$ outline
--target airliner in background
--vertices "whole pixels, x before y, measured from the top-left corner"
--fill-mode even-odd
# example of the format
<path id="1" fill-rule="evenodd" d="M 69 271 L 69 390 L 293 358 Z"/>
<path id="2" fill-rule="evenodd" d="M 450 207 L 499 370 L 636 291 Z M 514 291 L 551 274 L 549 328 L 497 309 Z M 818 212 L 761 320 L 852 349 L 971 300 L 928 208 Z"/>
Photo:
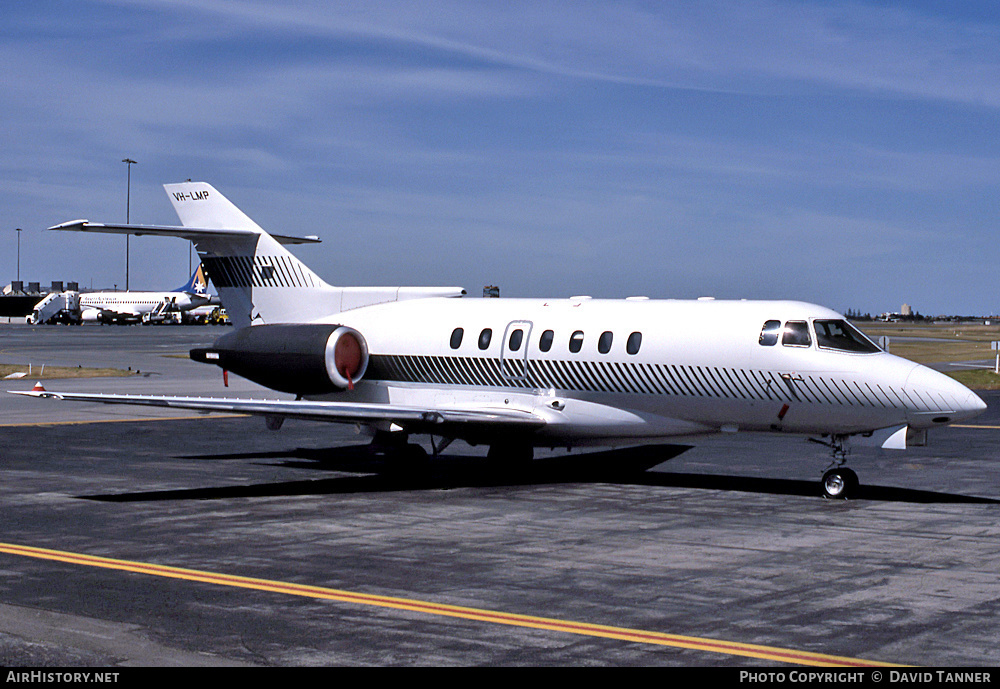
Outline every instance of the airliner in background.
<path id="1" fill-rule="evenodd" d="M 58 399 L 248 413 L 264 416 L 269 428 L 278 429 L 285 418 L 355 424 L 371 433 L 375 449 L 394 448 L 403 459 L 425 453 L 409 436 L 430 435 L 435 455 L 456 439 L 488 446 L 488 457 L 499 462 L 528 462 L 536 447 L 563 448 L 657 444 L 681 437 L 762 432 L 805 436 L 829 446 L 833 458 L 820 483 L 826 497 L 848 497 L 858 486 L 857 475 L 845 465 L 852 443 L 902 449 L 932 428 L 975 417 L 987 406 L 974 392 L 941 373 L 883 351 L 834 310 L 798 301 L 594 299 L 585 296 L 551 299 L 469 299 L 460 287 L 337 287 L 327 284 L 282 245 L 318 240 L 268 234 L 209 184 L 189 182 L 164 186 L 183 226 L 138 226 L 72 221 L 49 229 L 174 236 L 193 241 L 237 330 L 219 338 L 212 347 L 191 350 L 191 357 L 290 395 L 289 399 L 266 400 L 48 392 L 43 390 L 18 393 Z"/>
<path id="2" fill-rule="evenodd" d="M 83 322 L 120 323 L 138 323 L 145 317 L 154 316 L 164 312 L 184 312 L 209 304 L 212 298 L 207 291 L 207 282 L 203 269 L 200 264 L 186 284 L 172 291 L 162 292 L 138 291 L 107 291 L 83 293 L 79 296 Z"/>

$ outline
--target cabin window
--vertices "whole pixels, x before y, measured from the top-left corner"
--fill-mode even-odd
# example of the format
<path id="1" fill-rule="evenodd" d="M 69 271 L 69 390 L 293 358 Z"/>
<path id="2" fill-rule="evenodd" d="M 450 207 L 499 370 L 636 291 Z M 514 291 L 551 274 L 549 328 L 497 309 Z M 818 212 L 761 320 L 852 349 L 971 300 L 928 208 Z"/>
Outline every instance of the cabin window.
<path id="1" fill-rule="evenodd" d="M 519 350 L 521 346 L 523 338 L 523 330 L 518 328 L 511 332 L 508 343 L 508 351 L 515 352 Z"/>
<path id="2" fill-rule="evenodd" d="M 632 332 L 629 337 L 626 344 L 626 350 L 628 354 L 633 355 L 637 354 L 641 346 L 642 336 L 641 332 Z"/>
<path id="3" fill-rule="evenodd" d="M 463 338 L 464 332 L 463 328 L 459 327 L 454 329 L 451 335 L 450 341 L 450 345 L 452 349 L 458 349 L 461 345 Z"/>
<path id="4" fill-rule="evenodd" d="M 605 331 L 600 335 L 598 342 L 598 351 L 603 354 L 607 354 L 611 348 L 613 340 L 613 333 L 610 331 Z"/>
<path id="5" fill-rule="evenodd" d="M 488 328 L 483 329 L 479 337 L 478 346 L 480 350 L 486 350 L 489 346 L 491 341 L 492 335 L 492 329 Z"/>
<path id="6" fill-rule="evenodd" d="M 545 330 L 541 335 L 539 342 L 539 348 L 541 352 L 547 352 L 551 349 L 554 339 L 554 334 L 553 330 Z"/>
<path id="7" fill-rule="evenodd" d="M 805 321 L 788 321 L 785 326 L 782 338 L 782 344 L 786 346 L 803 346 L 807 347 L 811 344 L 811 340 L 808 325 Z"/>
<path id="8" fill-rule="evenodd" d="M 759 337 L 759 344 L 763 346 L 772 346 L 776 344 L 781 330 L 781 322 L 778 320 L 768 320 L 764 324 Z"/>
<path id="9" fill-rule="evenodd" d="M 574 331 L 569 340 L 569 350 L 573 353 L 578 353 L 582 348 L 584 335 L 583 331 Z"/>
<path id="10" fill-rule="evenodd" d="M 856 328 L 846 321 L 842 320 L 815 320 L 814 327 L 816 332 L 817 344 L 820 348 L 859 353 L 873 353 L 881 351 L 875 344 Z"/>

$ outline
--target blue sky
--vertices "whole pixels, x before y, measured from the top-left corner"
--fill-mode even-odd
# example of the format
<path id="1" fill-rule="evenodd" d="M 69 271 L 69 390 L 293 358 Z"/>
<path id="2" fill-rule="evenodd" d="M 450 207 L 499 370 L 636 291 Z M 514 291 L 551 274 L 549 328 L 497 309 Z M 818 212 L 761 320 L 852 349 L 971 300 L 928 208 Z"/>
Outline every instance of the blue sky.
<path id="1" fill-rule="evenodd" d="M 189 179 L 209 182 L 269 231 L 320 235 L 324 243 L 294 251 L 331 284 L 461 285 L 477 296 L 485 284 L 500 284 L 504 296 L 789 298 L 811 301 L 840 310 L 887 311 L 908 303 L 921 313 L 997 314 L 1000 302 L 995 276 L 1000 244 L 1000 22 L 991 2 L 608 2 L 297 2 L 237 0 L 37 1 L 6 6 L 0 28 L 2 184 L 0 195 L 0 284 L 16 277 L 16 227 L 21 227 L 21 279 L 77 281 L 84 287 L 124 286 L 125 250 L 123 237 L 46 232 L 44 228 L 66 220 L 125 221 L 126 157 L 139 161 L 132 169 L 130 216 L 133 223 L 178 224 L 161 184 Z M 130 280 L 132 289 L 171 289 L 187 278 L 188 245 L 176 239 L 132 238 Z"/>

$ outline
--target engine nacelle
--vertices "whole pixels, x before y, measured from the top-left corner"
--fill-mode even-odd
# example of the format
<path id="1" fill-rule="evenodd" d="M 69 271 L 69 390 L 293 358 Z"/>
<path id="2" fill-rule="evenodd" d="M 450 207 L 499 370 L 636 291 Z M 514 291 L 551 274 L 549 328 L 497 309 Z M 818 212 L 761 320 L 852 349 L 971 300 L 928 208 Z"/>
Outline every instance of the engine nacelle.
<path id="1" fill-rule="evenodd" d="M 369 357 L 366 341 L 358 331 L 346 326 L 310 324 L 276 324 L 245 327 L 221 337 L 210 348 L 190 350 L 192 360 L 213 364 L 271 389 L 300 395 L 319 394 L 349 389 L 362 379 L 367 369 Z"/>
<path id="2" fill-rule="evenodd" d="M 341 389 L 353 389 L 355 383 L 360 381 L 367 369 L 369 358 L 367 345 L 362 335 L 354 329 L 344 326 L 338 326 L 330 335 L 327 340 L 324 354 L 326 371 L 331 382 Z"/>

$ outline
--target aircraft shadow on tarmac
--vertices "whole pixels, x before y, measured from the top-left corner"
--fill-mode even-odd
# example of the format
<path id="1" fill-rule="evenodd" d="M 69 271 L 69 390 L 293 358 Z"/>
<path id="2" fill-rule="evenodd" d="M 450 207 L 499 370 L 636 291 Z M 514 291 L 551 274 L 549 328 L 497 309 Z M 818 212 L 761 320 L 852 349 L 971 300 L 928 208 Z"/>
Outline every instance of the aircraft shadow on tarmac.
<path id="1" fill-rule="evenodd" d="M 680 473 L 648 470 L 691 449 L 685 445 L 658 445 L 539 459 L 520 466 L 500 466 L 488 463 L 483 457 L 447 455 L 416 462 L 387 461 L 384 457 L 370 453 L 365 445 L 326 449 L 299 448 L 291 451 L 188 456 L 182 459 L 201 460 L 282 460 L 280 466 L 339 473 L 336 477 L 235 486 L 226 486 L 79 496 L 83 499 L 121 503 L 178 500 L 202 500 L 454 489 L 472 487 L 491 487 L 594 483 L 690 488 L 709 490 L 820 498 L 819 481 L 710 474 Z M 862 484 L 852 500 L 912 503 L 931 503 L 1000 504 L 1000 500 L 930 491 Z"/>

